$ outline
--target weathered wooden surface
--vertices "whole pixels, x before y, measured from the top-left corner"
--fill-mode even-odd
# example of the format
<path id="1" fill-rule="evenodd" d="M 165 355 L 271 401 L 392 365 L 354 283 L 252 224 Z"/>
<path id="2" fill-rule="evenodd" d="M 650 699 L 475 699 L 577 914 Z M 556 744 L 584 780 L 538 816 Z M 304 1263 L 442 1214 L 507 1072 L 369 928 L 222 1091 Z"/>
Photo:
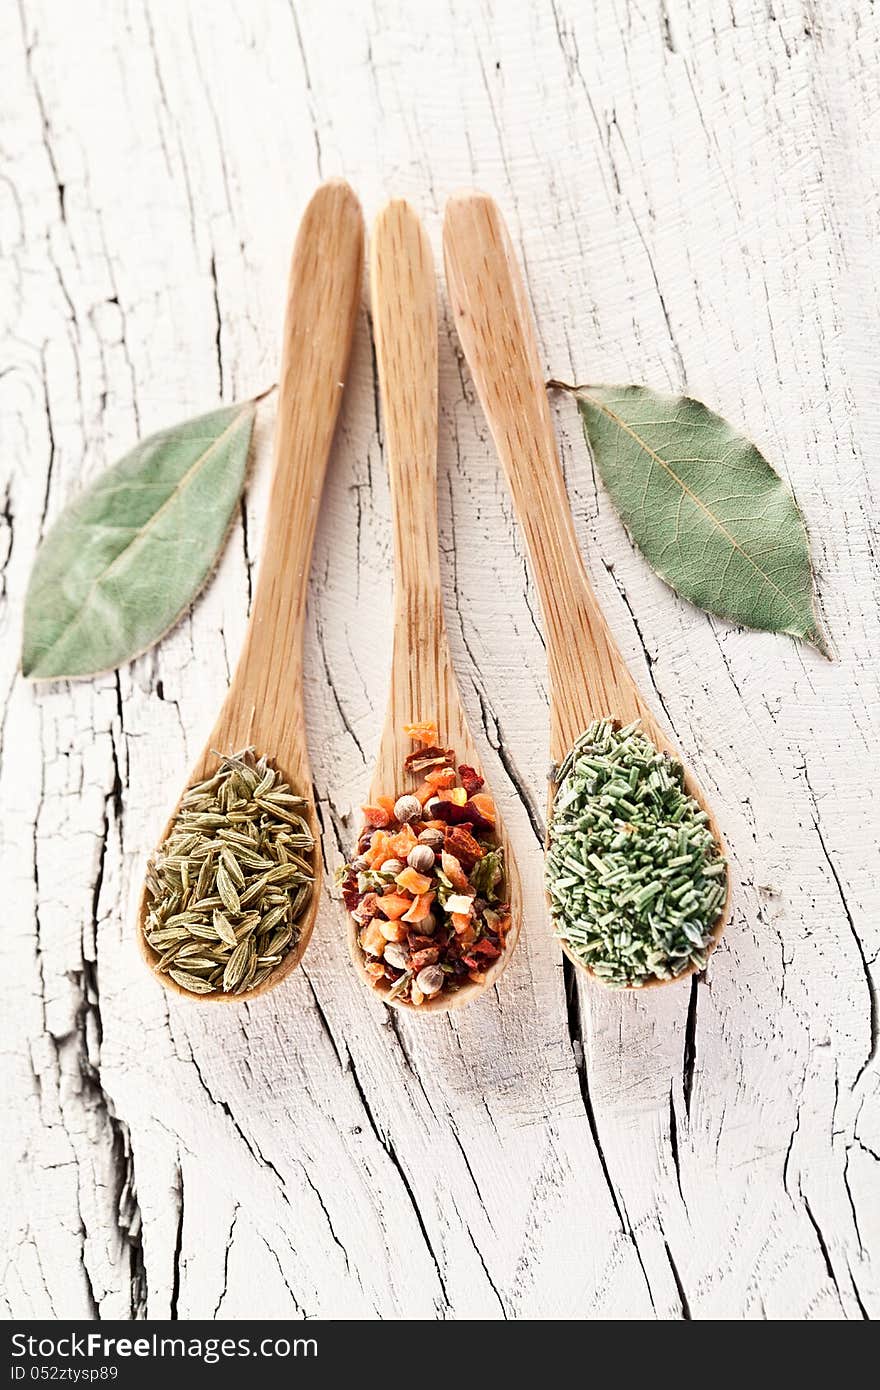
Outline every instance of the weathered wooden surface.
<path id="1" fill-rule="evenodd" d="M 877 406 L 877 18 L 869 7 L 758 0 L 509 4 L 262 0 L 249 4 L 10 1 L 0 12 L 3 130 L 0 176 L 0 271 L 2 836 L 3 1288 L 7 1316 L 861 1318 L 880 1312 L 880 1091 L 877 1058 L 877 569 L 871 470 L 880 434 Z M 520 858 L 528 913 L 518 956 L 490 999 L 437 1020 L 390 1019 L 353 978 L 337 908 L 327 896 L 303 970 L 279 990 L 240 1010 L 203 1010 L 165 995 L 139 962 L 130 924 L 142 858 L 211 723 L 241 641 L 263 525 L 272 406 L 264 408 L 252 484 L 218 575 L 191 615 L 158 648 L 115 676 L 33 689 L 16 675 L 22 599 L 36 542 L 74 490 L 144 431 L 265 387 L 275 376 L 286 268 L 298 214 L 320 176 L 349 177 L 371 217 L 390 192 L 411 197 L 438 242 L 447 191 L 476 183 L 499 197 L 525 261 L 548 374 L 687 387 L 742 424 L 787 473 L 811 524 L 834 665 L 786 639 L 734 631 L 678 602 L 634 553 L 591 472 L 570 402 L 554 404 L 586 563 L 624 652 L 709 794 L 730 839 L 738 885 L 735 917 L 706 981 L 626 999 L 571 981 L 545 924 L 540 885 L 547 717 L 544 653 L 520 537 L 447 317 L 441 320 L 440 542 L 453 652 L 470 720 Z M 309 723 L 328 869 L 337 864 L 376 754 L 391 650 L 389 517 L 368 325 L 362 318 L 317 542 L 307 640 Z"/>

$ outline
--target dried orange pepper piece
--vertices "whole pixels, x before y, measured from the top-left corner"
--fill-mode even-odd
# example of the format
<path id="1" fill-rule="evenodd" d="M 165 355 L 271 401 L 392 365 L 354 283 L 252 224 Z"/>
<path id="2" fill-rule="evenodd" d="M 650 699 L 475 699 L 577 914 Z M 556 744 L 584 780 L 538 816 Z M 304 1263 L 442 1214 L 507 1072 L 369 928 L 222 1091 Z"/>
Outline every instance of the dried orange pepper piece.
<path id="1" fill-rule="evenodd" d="M 478 812 L 480 816 L 494 824 L 496 819 L 496 811 L 494 802 L 491 796 L 484 793 L 477 793 L 470 798 L 470 802 Z"/>
<path id="2" fill-rule="evenodd" d="M 427 892 L 417 897 L 403 917 L 402 922 L 417 923 L 425 919 L 430 912 L 435 896 L 434 892 Z"/>
<path id="3" fill-rule="evenodd" d="M 399 887 L 411 893 L 415 896 L 426 894 L 431 888 L 431 879 L 419 873 L 411 867 L 407 867 L 398 875 L 395 880 Z"/>
<path id="4" fill-rule="evenodd" d="M 373 918 L 362 931 L 359 938 L 362 949 L 369 954 L 381 957 L 384 952 L 386 940 L 377 922 Z"/>
<path id="5" fill-rule="evenodd" d="M 458 806 L 465 806 L 468 800 L 466 792 L 463 787 L 453 787 L 449 788 L 441 788 L 437 793 L 439 800 L 453 803 Z"/>
<path id="6" fill-rule="evenodd" d="M 389 837 L 383 830 L 376 830 L 371 837 L 370 849 L 366 857 L 371 868 L 377 867 L 389 857 L 388 848 Z"/>
<path id="7" fill-rule="evenodd" d="M 376 919 L 380 930 L 386 941 L 398 943 L 405 941 L 407 937 L 407 928 L 403 921 L 395 921 Z"/>
<path id="8" fill-rule="evenodd" d="M 469 881 L 459 861 L 455 856 L 444 849 L 441 853 L 441 867 L 443 872 L 455 888 L 466 891 L 470 886 Z"/>
<path id="9" fill-rule="evenodd" d="M 392 856 L 405 861 L 410 851 L 417 842 L 417 837 L 409 823 L 398 832 L 389 838 L 388 848 Z"/>
<path id="10" fill-rule="evenodd" d="M 379 901 L 379 908 L 386 917 L 392 920 L 400 918 L 413 906 L 413 900 L 409 896 L 394 894 L 386 894 Z"/>
<path id="11" fill-rule="evenodd" d="M 436 721 L 417 721 L 403 725 L 403 732 L 415 741 L 429 747 L 436 741 L 439 736 Z"/>
<path id="12" fill-rule="evenodd" d="M 454 769 L 449 767 L 445 767 L 432 770 L 425 775 L 425 782 L 434 788 L 450 788 L 455 786 L 456 776 Z"/>

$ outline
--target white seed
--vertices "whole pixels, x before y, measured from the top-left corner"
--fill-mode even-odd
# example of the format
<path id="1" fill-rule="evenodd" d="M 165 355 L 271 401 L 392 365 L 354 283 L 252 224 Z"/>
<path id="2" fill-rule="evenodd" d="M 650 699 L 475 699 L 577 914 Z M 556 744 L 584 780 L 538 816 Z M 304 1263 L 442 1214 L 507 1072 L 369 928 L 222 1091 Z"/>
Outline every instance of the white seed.
<path id="1" fill-rule="evenodd" d="M 419 834 L 418 839 L 420 844 L 424 844 L 432 848 L 435 852 L 442 848 L 444 843 L 444 835 L 442 831 L 434 828 L 427 828 Z"/>
<path id="2" fill-rule="evenodd" d="M 419 844 L 408 853 L 407 864 L 420 874 L 428 874 L 433 869 L 435 862 L 435 855 L 433 849 L 427 845 Z"/>
<path id="3" fill-rule="evenodd" d="M 391 875 L 395 876 L 403 872 L 405 866 L 399 859 L 389 859 L 380 866 L 379 872 L 385 875 Z"/>
<path id="4" fill-rule="evenodd" d="M 409 959 L 409 953 L 406 947 L 400 943 L 389 942 L 385 948 L 383 959 L 385 963 L 396 969 L 405 970 L 407 967 Z"/>
<path id="5" fill-rule="evenodd" d="M 418 798 L 412 795 L 404 795 L 396 800 L 393 810 L 394 816 L 401 824 L 422 818 L 422 805 Z"/>
<path id="6" fill-rule="evenodd" d="M 425 996 L 432 996 L 438 993 L 443 987 L 445 977 L 440 965 L 430 965 L 423 968 L 416 977 L 416 984 Z"/>

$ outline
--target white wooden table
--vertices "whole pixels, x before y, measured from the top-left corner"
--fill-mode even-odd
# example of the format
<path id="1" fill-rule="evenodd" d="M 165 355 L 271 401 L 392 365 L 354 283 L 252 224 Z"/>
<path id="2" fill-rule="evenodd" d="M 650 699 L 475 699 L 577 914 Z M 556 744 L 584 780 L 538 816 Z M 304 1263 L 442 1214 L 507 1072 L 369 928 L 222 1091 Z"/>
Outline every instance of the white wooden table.
<path id="1" fill-rule="evenodd" d="M 878 24 L 870 6 L 758 0 L 550 2 L 264 0 L 254 3 L 10 0 L 0 13 L 4 123 L 0 175 L 0 270 L 2 834 L 3 1292 L 8 1317 L 865 1318 L 880 1312 L 880 1075 L 877 1062 L 878 798 L 877 446 Z M 278 992 L 241 1009 L 201 1009 L 160 990 L 135 955 L 131 914 L 143 857 L 206 734 L 240 645 L 262 533 L 273 407 L 264 408 L 252 482 L 218 574 L 193 611 L 159 647 L 115 675 L 34 689 L 17 675 L 22 599 L 38 539 L 78 487 L 145 433 L 274 381 L 285 273 L 298 215 L 318 180 L 337 173 L 354 183 L 369 221 L 389 194 L 408 195 L 425 216 L 437 249 L 446 193 L 472 183 L 498 196 L 526 265 L 548 375 L 687 388 L 743 426 L 789 478 L 812 528 L 822 611 L 838 657 L 834 665 L 785 638 L 737 631 L 679 602 L 635 553 L 595 478 L 569 401 L 555 403 L 572 504 L 589 571 L 623 651 L 709 793 L 729 836 L 737 884 L 735 917 L 706 979 L 635 998 L 605 993 L 568 974 L 545 920 L 540 880 L 547 735 L 545 662 L 536 599 L 500 472 L 444 309 L 441 340 L 440 502 L 446 602 L 463 697 L 521 862 L 528 915 L 517 958 L 494 994 L 472 1009 L 426 1022 L 390 1016 L 355 981 L 329 892 L 303 968 Z M 349 842 L 378 741 L 390 652 L 389 510 L 367 316 L 360 322 L 316 548 L 307 647 L 311 747 L 330 873 Z"/>

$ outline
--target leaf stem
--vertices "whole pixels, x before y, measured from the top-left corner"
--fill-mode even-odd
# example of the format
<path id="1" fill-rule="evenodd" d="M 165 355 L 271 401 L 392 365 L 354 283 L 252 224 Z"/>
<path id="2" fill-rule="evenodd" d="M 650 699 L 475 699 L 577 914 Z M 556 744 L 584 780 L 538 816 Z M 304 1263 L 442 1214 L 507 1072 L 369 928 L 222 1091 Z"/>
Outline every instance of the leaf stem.
<path id="1" fill-rule="evenodd" d="M 588 389 L 583 385 L 575 385 L 563 382 L 555 378 L 551 378 L 545 383 L 545 387 L 548 391 L 554 389 L 564 391 L 571 394 L 575 394 L 581 390 Z"/>
<path id="2" fill-rule="evenodd" d="M 260 403 L 275 391 L 278 389 L 278 382 L 272 384 L 257 395 L 251 398 L 252 403 L 255 405 Z"/>

